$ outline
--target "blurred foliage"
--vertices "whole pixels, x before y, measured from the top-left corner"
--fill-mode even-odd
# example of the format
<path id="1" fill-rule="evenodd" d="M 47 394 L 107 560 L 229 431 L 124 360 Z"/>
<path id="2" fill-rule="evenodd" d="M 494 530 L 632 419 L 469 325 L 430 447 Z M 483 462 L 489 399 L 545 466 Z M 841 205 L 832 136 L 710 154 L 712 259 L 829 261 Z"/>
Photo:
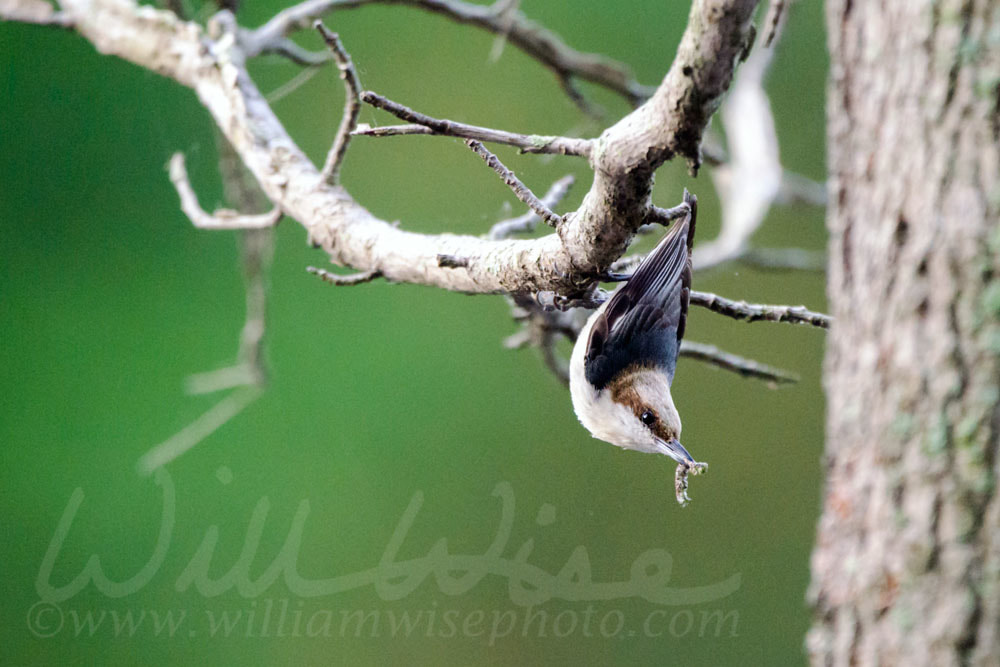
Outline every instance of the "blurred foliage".
<path id="1" fill-rule="evenodd" d="M 675 384 L 688 450 L 712 465 L 708 475 L 691 480 L 692 505 L 682 510 L 674 501 L 672 461 L 624 451 L 591 439 L 574 418 L 568 394 L 532 351 L 507 352 L 500 343 L 515 328 L 503 299 L 377 282 L 355 288 L 331 288 L 303 270 L 326 261 L 293 220 L 280 225 L 272 277 L 268 345 L 273 378 L 263 398 L 169 468 L 177 504 L 168 550 L 151 580 L 124 597 L 109 597 L 90 584 L 39 621 L 39 572 L 47 549 L 76 488 L 83 498 L 48 580 L 58 589 L 79 576 L 93 553 L 111 580 L 128 580 L 151 558 L 160 528 L 164 494 L 152 479 L 135 473 L 138 457 L 207 410 L 217 398 L 184 395 L 184 377 L 230 363 L 235 355 L 244 299 L 235 235 L 194 230 L 181 215 L 164 167 L 172 151 L 182 150 L 205 208 L 223 203 L 211 122 L 191 92 L 156 75 L 103 56 L 72 33 L 3 23 L 0 30 L 0 202 L 0 345 L 4 598 L 0 658 L 5 664 L 275 663 L 592 664 L 787 664 L 801 662 L 809 552 L 818 513 L 823 429 L 822 332 L 782 325 L 736 323 L 703 311 L 693 313 L 688 336 L 798 372 L 802 383 L 778 390 L 683 360 Z M 536 607 L 550 616 L 543 636 L 511 599 L 509 577 L 493 574 L 456 596 L 433 576 L 396 601 L 368 584 L 340 593 L 306 598 L 282 576 L 263 590 L 206 594 L 177 582 L 207 536 L 217 535 L 210 572 L 220 578 L 238 561 L 255 511 L 269 510 L 248 571 L 259 578 L 278 555 L 303 506 L 308 510 L 295 563 L 300 576 L 315 580 L 374 568 L 412 499 L 423 500 L 397 558 L 422 558 L 444 537 L 449 553 L 484 555 L 501 523 L 499 482 L 509 482 L 516 503 L 503 559 L 517 555 L 555 576 L 579 546 L 586 550 L 594 582 L 627 581 L 639 554 L 659 548 L 672 556 L 669 585 L 683 590 L 738 578 L 738 590 L 715 601 L 659 605 L 640 598 L 551 600 Z M 370 7 L 329 17 L 357 64 L 364 86 L 431 114 L 524 132 L 595 134 L 601 126 L 580 116 L 549 72 L 510 46 L 490 63 L 493 36 L 402 7 Z M 480 234 L 496 219 L 522 210 L 509 191 L 457 139 L 408 137 L 354 141 L 345 164 L 344 184 L 374 214 L 413 230 Z M 664 75 L 685 25 L 688 2 L 554 3 L 526 0 L 521 9 L 583 50 L 601 52 L 630 64 L 645 84 Z M 769 80 L 785 165 L 815 178 L 824 176 L 823 84 L 826 70 L 820 2 L 795 4 Z M 326 68 L 273 106 L 292 135 L 316 161 L 321 161 L 339 121 L 343 91 L 333 68 Z M 822 274 L 761 272 L 735 263 L 696 277 L 697 287 L 748 300 L 825 306 Z M 823 213 L 803 207 L 774 209 L 756 241 L 771 246 L 824 247 Z M 567 172 L 579 179 L 563 210 L 576 206 L 591 181 L 584 165 L 573 159 L 523 156 L 501 149 L 500 156 L 537 192 Z M 717 210 L 708 177 L 688 178 L 683 165 L 669 164 L 657 178 L 656 203 L 674 205 L 685 186 L 702 196 L 702 239 L 718 231 Z M 332 615 L 332 637 L 276 636 L 279 604 L 317 624 Z M 252 64 L 262 91 L 272 91 L 299 73 L 294 65 L 270 56 Z M 340 634 L 342 612 L 381 613 L 379 636 Z M 436 629 L 392 634 L 388 621 L 405 613 L 438 619 Z M 148 611 L 185 611 L 180 632 L 155 634 Z M 272 1 L 246 5 L 240 16 L 246 26 L 262 23 L 281 6 Z M 209 618 L 220 613 L 243 613 L 237 629 L 210 637 Z M 613 120 L 628 110 L 619 99 L 585 85 Z M 148 613 L 135 632 L 115 631 L 113 615 Z M 518 613 L 518 627 L 491 642 L 490 625 Z M 720 631 L 703 620 L 715 611 L 730 615 Z M 366 107 L 362 122 L 387 123 L 389 118 Z M 105 620 L 92 632 L 80 625 L 88 614 Z M 305 32 L 299 43 L 319 49 L 319 38 Z M 444 617 L 460 620 L 450 637 Z"/>

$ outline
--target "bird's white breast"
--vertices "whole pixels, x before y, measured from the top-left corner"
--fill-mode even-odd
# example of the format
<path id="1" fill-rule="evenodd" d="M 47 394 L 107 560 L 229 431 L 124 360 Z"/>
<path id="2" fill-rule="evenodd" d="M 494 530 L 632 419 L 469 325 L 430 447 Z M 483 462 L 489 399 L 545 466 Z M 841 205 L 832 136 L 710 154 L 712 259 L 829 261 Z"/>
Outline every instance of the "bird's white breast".
<path id="1" fill-rule="evenodd" d="M 585 355 L 590 332 L 598 314 L 604 310 L 604 305 L 589 318 L 576 341 L 570 363 L 570 389 L 574 410 L 580 422 L 594 437 L 627 449 L 634 449 L 651 452 L 657 451 L 649 440 L 648 434 L 643 430 L 641 424 L 629 408 L 613 400 L 609 390 L 597 391 L 585 377 Z"/>

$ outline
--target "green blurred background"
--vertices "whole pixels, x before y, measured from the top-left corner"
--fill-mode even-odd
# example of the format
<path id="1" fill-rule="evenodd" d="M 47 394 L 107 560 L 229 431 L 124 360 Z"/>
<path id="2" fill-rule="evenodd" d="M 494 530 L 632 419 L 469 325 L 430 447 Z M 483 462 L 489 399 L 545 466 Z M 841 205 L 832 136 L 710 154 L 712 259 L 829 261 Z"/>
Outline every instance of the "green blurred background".
<path id="1" fill-rule="evenodd" d="M 809 553 L 819 506 L 823 416 L 821 331 L 782 325 L 737 323 L 697 309 L 687 336 L 796 371 L 803 381 L 778 391 L 689 360 L 681 361 L 675 384 L 687 448 L 712 469 L 692 482 L 693 503 L 683 510 L 674 502 L 672 461 L 620 450 L 592 439 L 575 420 L 567 391 L 545 368 L 535 350 L 506 351 L 500 342 L 516 330 L 503 299 L 377 282 L 355 288 L 331 288 L 303 270 L 326 263 L 293 220 L 278 228 L 267 335 L 272 380 L 264 396 L 207 440 L 167 467 L 175 496 L 166 552 L 147 577 L 116 597 L 90 583 L 64 600 L 41 599 L 80 576 L 93 554 L 110 580 L 128 581 L 152 558 L 163 521 L 164 490 L 135 469 L 140 456 L 208 410 L 219 397 L 184 395 L 185 377 L 233 362 L 243 316 L 244 296 L 235 234 L 194 230 L 180 212 L 164 167 L 172 151 L 185 151 L 193 182 L 206 209 L 223 203 L 213 129 L 190 91 L 132 65 L 99 55 L 81 38 L 58 30 L 3 24 L 0 28 L 0 331 L 3 609 L 0 660 L 7 664 L 274 663 L 595 664 L 793 664 L 803 662 Z M 416 10 L 373 6 L 329 17 L 355 59 L 364 86 L 431 114 L 524 132 L 596 134 L 601 129 L 570 104 L 549 72 L 511 47 L 491 64 L 492 36 Z M 608 600 L 586 585 L 535 606 L 533 622 L 511 597 L 509 575 L 488 574 L 472 588 L 457 593 L 431 575 L 398 600 L 367 582 L 335 594 L 279 576 L 256 587 L 201 591 L 181 577 L 202 546 L 211 579 L 223 578 L 244 554 L 248 579 L 257 580 L 276 561 L 312 581 L 376 568 L 408 505 L 423 500 L 396 558 L 445 565 L 431 550 L 445 537 L 449 553 L 483 556 L 501 526 L 501 500 L 492 493 L 501 481 L 511 488 L 510 534 L 493 569 L 518 555 L 553 577 L 586 551 L 594 582 L 629 582 L 634 562 L 652 549 L 671 554 L 672 571 L 640 567 L 678 590 L 735 582 L 730 593 L 663 604 L 643 600 L 653 583 Z M 457 139 L 408 137 L 353 142 L 345 167 L 344 184 L 374 214 L 413 230 L 482 234 L 494 220 L 522 211 L 510 192 Z M 689 2 L 525 2 L 521 9 L 581 50 L 601 52 L 631 65 L 643 83 L 656 83 L 666 71 L 686 22 Z M 820 2 L 796 3 L 768 81 L 786 167 L 823 179 L 823 85 L 827 68 Z M 298 144 L 320 163 L 338 124 L 344 92 L 333 69 L 328 67 L 273 106 Z M 754 301 L 825 305 L 822 274 L 764 272 L 735 263 L 696 276 L 696 287 Z M 822 211 L 787 206 L 772 211 L 755 244 L 824 248 Z M 499 155 L 537 192 L 568 172 L 579 182 L 560 210 L 575 208 L 590 181 L 586 168 L 571 158 L 523 157 L 500 148 Z M 700 237 L 709 239 L 718 230 L 718 207 L 707 172 L 692 180 L 682 165 L 670 164 L 657 176 L 656 203 L 674 205 L 685 186 L 701 196 Z M 254 61 L 251 71 L 266 94 L 300 71 L 278 58 Z M 74 500 L 79 506 L 48 577 L 41 566 L 60 519 Z M 281 7 L 275 0 L 245 7 L 240 21 L 257 26 Z M 588 86 L 613 120 L 627 111 L 621 100 Z M 380 621 L 357 634 L 341 621 L 358 611 Z M 390 627 L 406 614 L 420 622 L 410 633 Z M 172 632 L 152 625 L 169 612 L 181 624 Z M 388 124 L 389 118 L 366 107 L 361 122 Z M 298 41 L 319 49 L 319 39 L 307 33 Z M 289 536 L 306 509 L 299 538 Z"/>

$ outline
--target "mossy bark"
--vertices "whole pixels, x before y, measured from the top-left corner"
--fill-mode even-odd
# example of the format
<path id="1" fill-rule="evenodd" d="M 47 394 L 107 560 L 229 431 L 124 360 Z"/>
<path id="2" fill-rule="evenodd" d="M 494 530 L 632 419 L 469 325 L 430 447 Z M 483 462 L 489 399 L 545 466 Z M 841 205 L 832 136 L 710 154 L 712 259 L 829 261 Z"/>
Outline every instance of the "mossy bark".
<path id="1" fill-rule="evenodd" d="M 830 210 L 829 295 L 834 316 L 826 362 L 827 417 L 827 484 L 812 566 L 810 598 L 816 616 L 807 643 L 813 664 L 995 664 L 1000 654 L 1000 503 L 996 489 L 1000 416 L 1000 4 L 994 0 L 888 0 L 881 2 L 827 1 L 831 72 L 828 103 Z"/>

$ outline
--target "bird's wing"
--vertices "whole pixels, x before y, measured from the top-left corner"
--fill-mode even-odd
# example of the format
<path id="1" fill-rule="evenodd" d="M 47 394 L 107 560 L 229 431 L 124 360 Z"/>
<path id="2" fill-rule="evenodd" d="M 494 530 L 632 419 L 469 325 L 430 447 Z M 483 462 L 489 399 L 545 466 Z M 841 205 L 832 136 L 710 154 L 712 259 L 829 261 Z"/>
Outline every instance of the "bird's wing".
<path id="1" fill-rule="evenodd" d="M 685 192 L 685 200 L 690 206 L 690 212 L 673 227 L 641 264 L 628 282 L 613 295 L 603 313 L 598 316 L 591 329 L 585 360 L 585 376 L 596 389 L 602 389 L 627 367 L 636 364 L 660 367 L 672 382 L 680 341 L 684 334 L 691 281 L 690 250 L 693 242 L 696 213 L 696 199 Z"/>

